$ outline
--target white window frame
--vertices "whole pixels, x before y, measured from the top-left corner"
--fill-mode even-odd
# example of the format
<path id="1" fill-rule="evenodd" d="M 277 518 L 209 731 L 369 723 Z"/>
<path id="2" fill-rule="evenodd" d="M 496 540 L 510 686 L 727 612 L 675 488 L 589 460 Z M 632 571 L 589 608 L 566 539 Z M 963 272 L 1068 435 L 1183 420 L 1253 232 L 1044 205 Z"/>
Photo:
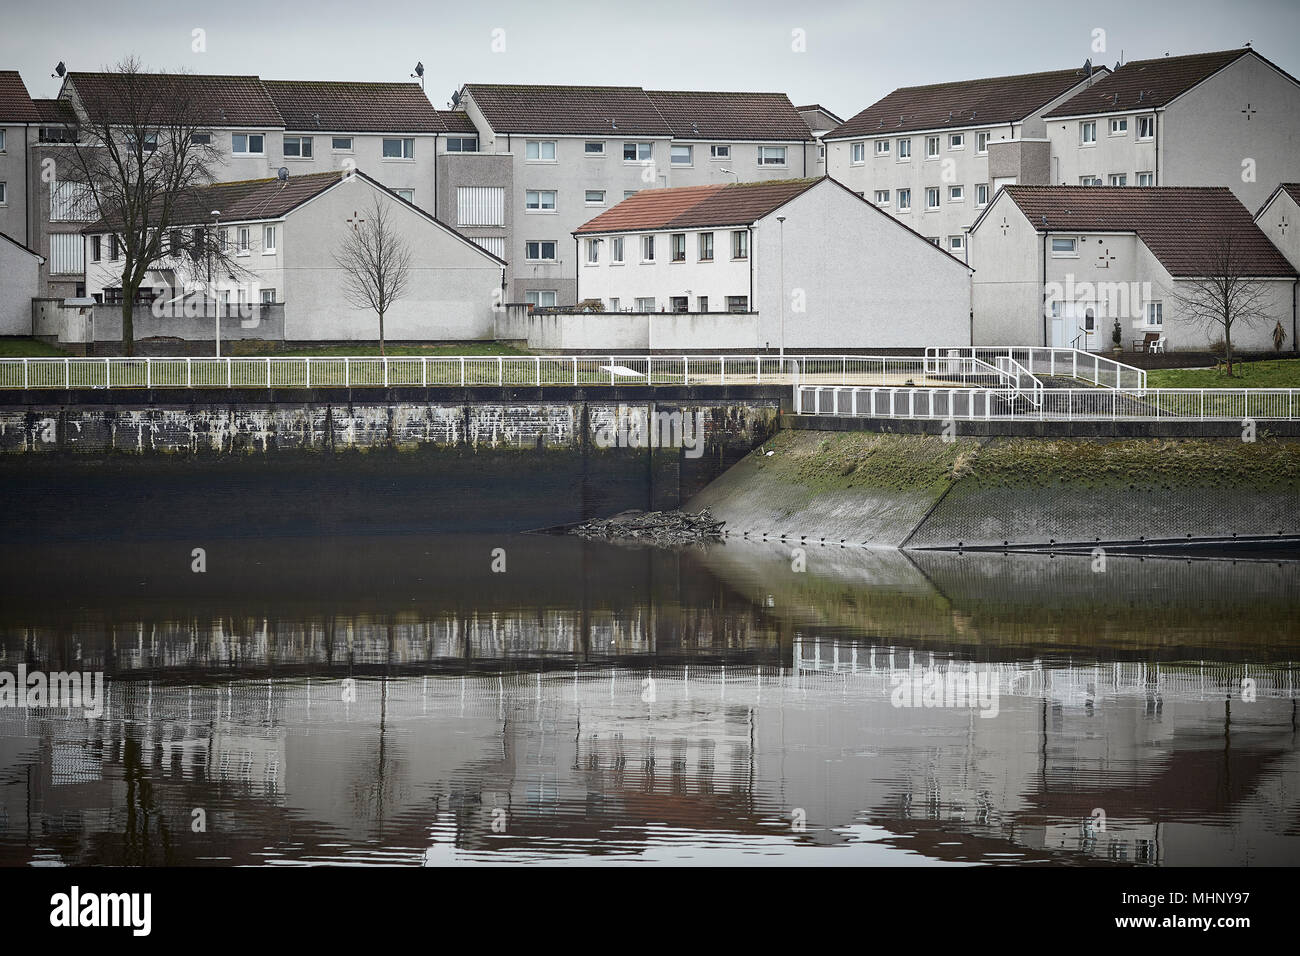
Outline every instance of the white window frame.
<path id="1" fill-rule="evenodd" d="M 681 168 L 693 167 L 693 146 L 689 144 L 670 144 L 670 166 Z M 686 150 L 686 157 L 685 161 L 679 161 L 674 153 L 680 150 Z"/>
<path id="2" fill-rule="evenodd" d="M 878 206 L 886 206 L 890 205 L 890 199 L 891 191 L 888 189 L 874 191 L 874 203 Z"/>
<path id="3" fill-rule="evenodd" d="M 1079 146 L 1095 146 L 1097 141 L 1097 124 L 1095 120 L 1079 122 Z"/>
<path id="4" fill-rule="evenodd" d="M 954 203 L 964 202 L 964 185 L 962 184 L 948 186 L 948 197 L 947 202 Z"/>
<path id="5" fill-rule="evenodd" d="M 655 235 L 652 234 L 642 235 L 640 246 L 641 262 L 648 264 L 656 262 L 656 250 Z"/>
<path id="6" fill-rule="evenodd" d="M 284 136 L 282 140 L 282 154 L 285 159 L 302 160 L 310 160 L 314 158 L 314 150 L 313 137 L 308 135 L 294 135 L 292 136 Z M 295 143 L 299 151 L 295 154 L 288 153 L 288 149 L 291 143 Z M 305 155 L 301 152 L 305 146 L 307 151 Z"/>
<path id="7" fill-rule="evenodd" d="M 771 168 L 787 168 L 788 151 L 786 146 L 772 146 L 759 146 L 757 150 L 757 165 L 760 167 Z M 772 162 L 768 161 L 768 153 L 779 153 L 780 158 L 778 162 Z"/>
<path id="8" fill-rule="evenodd" d="M 926 187 L 925 192 L 925 207 L 926 211 L 930 211 L 939 210 L 941 203 L 941 192 L 940 187 Z M 932 204 L 931 200 L 932 195 L 934 200 Z"/>
<path id="9" fill-rule="evenodd" d="M 926 150 L 925 159 L 937 159 L 939 156 L 941 141 L 941 137 L 936 135 L 926 136 Z"/>
<path id="10" fill-rule="evenodd" d="M 331 153 L 354 153 L 354 137 L 348 136 L 331 136 Z M 339 146 L 339 142 L 345 142 L 347 146 Z"/>
<path id="11" fill-rule="evenodd" d="M 1136 140 L 1141 141 L 1149 141 L 1154 139 L 1155 121 L 1154 115 L 1137 116 Z M 1144 125 L 1148 130 L 1147 134 L 1142 132 Z"/>
<path id="12" fill-rule="evenodd" d="M 1101 177 L 1093 175 L 1085 175 L 1080 177 L 1080 186 L 1101 186 L 1102 182 Z"/>
<path id="13" fill-rule="evenodd" d="M 589 266 L 595 266 L 599 264 L 599 247 L 601 240 L 598 238 L 589 238 L 585 240 L 586 246 L 586 258 L 585 263 Z"/>
<path id="14" fill-rule="evenodd" d="M 0 181 L 0 207 L 7 207 L 8 203 L 7 198 L 7 181 Z"/>
<path id="15" fill-rule="evenodd" d="M 558 294 L 556 290 L 527 290 L 525 293 L 525 302 L 539 308 L 555 308 L 558 303 Z M 549 296 L 550 300 L 548 304 L 542 302 L 542 296 Z M 533 296 L 533 302 L 528 298 Z"/>
<path id="16" fill-rule="evenodd" d="M 247 226 L 238 226 L 236 229 L 236 256 L 243 257 L 250 255 L 251 251 L 251 227 Z"/>
<path id="17" fill-rule="evenodd" d="M 276 255 L 278 250 L 277 241 L 277 226 L 274 224 L 267 224 L 263 226 L 262 235 L 262 255 Z"/>
<path id="18" fill-rule="evenodd" d="M 0 153 L 6 152 L 6 130 L 0 128 Z"/>
<path id="19" fill-rule="evenodd" d="M 392 190 L 396 195 L 410 203 L 414 204 L 416 189 L 409 187 L 399 187 Z"/>
<path id="20" fill-rule="evenodd" d="M 1050 239 L 1049 250 L 1052 258 L 1079 258 L 1079 240 L 1075 237 L 1065 237 L 1055 236 Z M 1063 248 L 1057 249 L 1057 243 L 1062 244 Z"/>
<path id="21" fill-rule="evenodd" d="M 558 251 L 559 243 L 555 240 L 525 240 L 525 262 L 558 262 Z M 549 258 L 544 255 L 546 245 L 552 245 L 554 254 Z M 531 246 L 536 246 L 536 255 L 529 254 Z"/>
<path id="22" fill-rule="evenodd" d="M 554 214 L 558 207 L 558 196 L 556 190 L 529 189 L 525 193 L 525 212 L 529 214 Z M 549 208 L 544 204 L 544 195 L 549 195 L 551 199 L 551 204 Z M 536 197 L 536 206 L 532 205 L 533 201 L 532 197 Z"/>
<path id="23" fill-rule="evenodd" d="M 911 149 L 912 142 L 910 138 L 901 138 L 897 140 L 896 157 L 898 161 L 910 160 L 912 154 Z"/>
<path id="24" fill-rule="evenodd" d="M 911 211 L 911 192 L 910 188 L 897 189 L 896 204 L 896 211 L 900 213 Z"/>
<path id="25" fill-rule="evenodd" d="M 950 133 L 948 136 L 948 151 L 957 151 L 965 149 L 965 133 Z"/>
<path id="26" fill-rule="evenodd" d="M 1155 180 L 1153 171 L 1141 171 L 1136 174 L 1137 186 L 1154 186 Z"/>
<path id="27" fill-rule="evenodd" d="M 1109 119 L 1108 126 L 1108 135 L 1113 137 L 1116 136 L 1127 136 L 1128 132 L 1128 116 L 1123 117 L 1113 117 Z"/>
<path id="28" fill-rule="evenodd" d="M 265 156 L 265 133 L 232 133 L 231 150 L 232 156 Z M 261 139 L 261 149 L 255 151 L 251 149 L 253 138 Z M 243 138 L 246 148 L 242 150 L 237 149 L 236 145 L 239 138 Z"/>
<path id="29" fill-rule="evenodd" d="M 991 135 L 991 131 L 980 131 L 975 134 L 976 142 L 976 153 L 979 155 L 987 154 Z"/>
<path id="30" fill-rule="evenodd" d="M 1163 329 L 1163 300 L 1153 300 L 1147 302 L 1144 311 L 1144 319 L 1145 327 L 1151 329 Z M 1152 321 L 1154 317 L 1157 321 Z"/>
<path id="31" fill-rule="evenodd" d="M 525 147 L 525 161 L 531 163 L 556 163 L 557 145 L 555 140 L 526 140 Z M 547 151 L 546 147 L 549 147 L 549 156 L 544 155 Z"/>
<path id="32" fill-rule="evenodd" d="M 603 140 L 594 141 L 588 140 L 584 142 L 584 156 L 595 158 L 603 158 L 607 155 L 606 148 L 606 142 Z M 592 149 L 593 146 L 598 148 Z"/>
<path id="33" fill-rule="evenodd" d="M 876 156 L 887 156 L 891 154 L 891 141 L 888 139 L 879 139 L 875 141 L 875 147 L 874 152 Z"/>
<path id="34" fill-rule="evenodd" d="M 414 162 L 415 139 L 410 137 L 384 137 L 381 141 L 381 162 Z M 385 156 L 386 145 L 393 142 L 398 143 L 400 156 Z M 407 150 L 408 143 L 410 148 L 409 154 Z"/>
<path id="35" fill-rule="evenodd" d="M 948 235 L 947 249 L 951 252 L 960 252 L 964 250 L 965 246 L 964 236 L 960 234 Z"/>
<path id="36" fill-rule="evenodd" d="M 584 206 L 601 206 L 606 205 L 606 199 L 607 191 L 602 189 L 589 189 L 584 191 Z M 592 199 L 593 194 L 598 198 Z"/>
<path id="37" fill-rule="evenodd" d="M 653 161 L 653 143 L 645 141 L 623 141 L 623 163 L 630 165 L 641 165 Z M 634 158 L 629 159 L 627 155 L 630 146 L 634 154 Z"/>
<path id="38" fill-rule="evenodd" d="M 856 142 L 851 144 L 851 164 L 856 165 L 862 165 L 865 161 L 865 142 Z"/>
<path id="39" fill-rule="evenodd" d="M 714 233 L 711 231 L 698 233 L 697 246 L 697 262 L 706 263 L 713 262 L 715 254 L 715 244 Z M 706 254 L 706 238 L 707 240 L 707 257 Z"/>
<path id="40" fill-rule="evenodd" d="M 687 261 L 687 233 L 672 233 L 670 236 L 670 262 L 678 263 L 679 262 L 683 263 Z M 680 257 L 678 254 L 680 249 Z"/>
<path id="41" fill-rule="evenodd" d="M 651 296 L 647 297 L 634 297 L 634 311 L 640 313 L 653 313 L 656 309 L 657 301 L 655 297 Z"/>
<path id="42" fill-rule="evenodd" d="M 1110 186 L 1115 187 L 1123 187 L 1127 185 L 1127 173 L 1113 173 L 1108 176 Z"/>
<path id="43" fill-rule="evenodd" d="M 748 230 L 733 230 L 731 234 L 731 259 L 734 261 L 748 260 L 750 255 L 749 246 Z"/>
<path id="44" fill-rule="evenodd" d="M 714 144 L 710 146 L 710 159 L 716 161 L 729 161 L 731 158 L 731 146 L 728 144 Z"/>
<path id="45" fill-rule="evenodd" d="M 975 205 L 981 208 L 988 205 L 990 192 L 989 194 L 990 186 L 986 183 L 980 183 L 975 185 Z"/>
<path id="46" fill-rule="evenodd" d="M 611 265 L 623 265 L 625 261 L 625 240 L 623 236 L 616 236 L 611 238 Z"/>

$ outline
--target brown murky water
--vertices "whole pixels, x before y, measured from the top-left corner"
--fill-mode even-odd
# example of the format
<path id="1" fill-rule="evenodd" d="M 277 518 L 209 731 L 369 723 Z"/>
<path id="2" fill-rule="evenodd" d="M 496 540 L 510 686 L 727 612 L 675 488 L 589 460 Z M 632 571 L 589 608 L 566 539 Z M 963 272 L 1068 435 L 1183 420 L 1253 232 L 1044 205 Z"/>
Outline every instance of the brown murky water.
<path id="1" fill-rule="evenodd" d="M 62 544 L 1 559 L 0 672 L 103 671 L 106 681 L 97 716 L 78 708 L 0 707 L 0 863 L 14 865 L 661 863 L 1262 865 L 1300 863 L 1300 781 L 1296 610 L 1300 564 L 1267 560 L 1111 559 L 1097 572 L 1090 557 L 923 554 L 808 548 L 806 571 L 793 571 L 789 548 L 733 543 L 675 555 L 543 536 L 494 536 L 223 540 L 205 551 L 206 572 L 194 573 L 189 543 Z"/>

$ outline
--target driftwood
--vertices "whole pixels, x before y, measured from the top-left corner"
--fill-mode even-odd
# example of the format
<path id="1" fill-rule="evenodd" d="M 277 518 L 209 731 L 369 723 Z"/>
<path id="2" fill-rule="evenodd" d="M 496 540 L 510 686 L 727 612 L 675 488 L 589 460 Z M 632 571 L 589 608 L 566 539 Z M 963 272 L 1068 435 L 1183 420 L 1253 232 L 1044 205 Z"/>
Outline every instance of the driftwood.
<path id="1" fill-rule="evenodd" d="M 714 519 L 708 510 L 704 509 L 696 515 L 680 511 L 626 511 L 608 518 L 588 521 L 569 529 L 569 534 L 591 539 L 672 547 L 700 543 L 722 539 L 724 521 Z"/>

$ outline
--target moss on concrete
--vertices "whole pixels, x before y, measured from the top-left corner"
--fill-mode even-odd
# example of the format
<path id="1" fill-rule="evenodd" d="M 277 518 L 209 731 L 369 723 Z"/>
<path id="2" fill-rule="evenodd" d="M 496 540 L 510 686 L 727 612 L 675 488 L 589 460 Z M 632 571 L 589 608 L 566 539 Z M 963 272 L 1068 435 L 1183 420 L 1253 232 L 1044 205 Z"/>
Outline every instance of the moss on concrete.
<path id="1" fill-rule="evenodd" d="M 978 442 L 972 439 L 961 439 L 950 442 L 928 436 L 905 436 L 858 432 L 818 433 L 814 441 L 799 438 L 799 433 L 788 431 L 779 434 L 754 453 L 757 467 L 776 477 L 817 490 L 860 488 L 915 491 L 940 490 L 978 453 Z"/>

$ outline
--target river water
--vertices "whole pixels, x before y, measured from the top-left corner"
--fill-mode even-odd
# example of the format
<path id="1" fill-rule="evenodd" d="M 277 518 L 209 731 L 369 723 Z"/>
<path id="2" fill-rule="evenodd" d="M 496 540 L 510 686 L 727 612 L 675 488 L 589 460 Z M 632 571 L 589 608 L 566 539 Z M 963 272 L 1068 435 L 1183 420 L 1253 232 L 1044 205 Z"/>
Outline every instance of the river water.
<path id="1" fill-rule="evenodd" d="M 676 553 L 537 535 L 393 535 L 375 538 L 221 538 L 197 555 L 191 542 L 69 543 L 6 550 L 0 624 L 0 671 L 103 673 L 98 713 L 80 707 L 0 706 L 0 864 L 214 865 L 567 863 L 572 864 L 752 863 L 937 865 L 1031 864 L 1162 866 L 1300 864 L 1298 563 L 1270 558 L 1164 558 L 884 552 L 735 542 Z"/>

